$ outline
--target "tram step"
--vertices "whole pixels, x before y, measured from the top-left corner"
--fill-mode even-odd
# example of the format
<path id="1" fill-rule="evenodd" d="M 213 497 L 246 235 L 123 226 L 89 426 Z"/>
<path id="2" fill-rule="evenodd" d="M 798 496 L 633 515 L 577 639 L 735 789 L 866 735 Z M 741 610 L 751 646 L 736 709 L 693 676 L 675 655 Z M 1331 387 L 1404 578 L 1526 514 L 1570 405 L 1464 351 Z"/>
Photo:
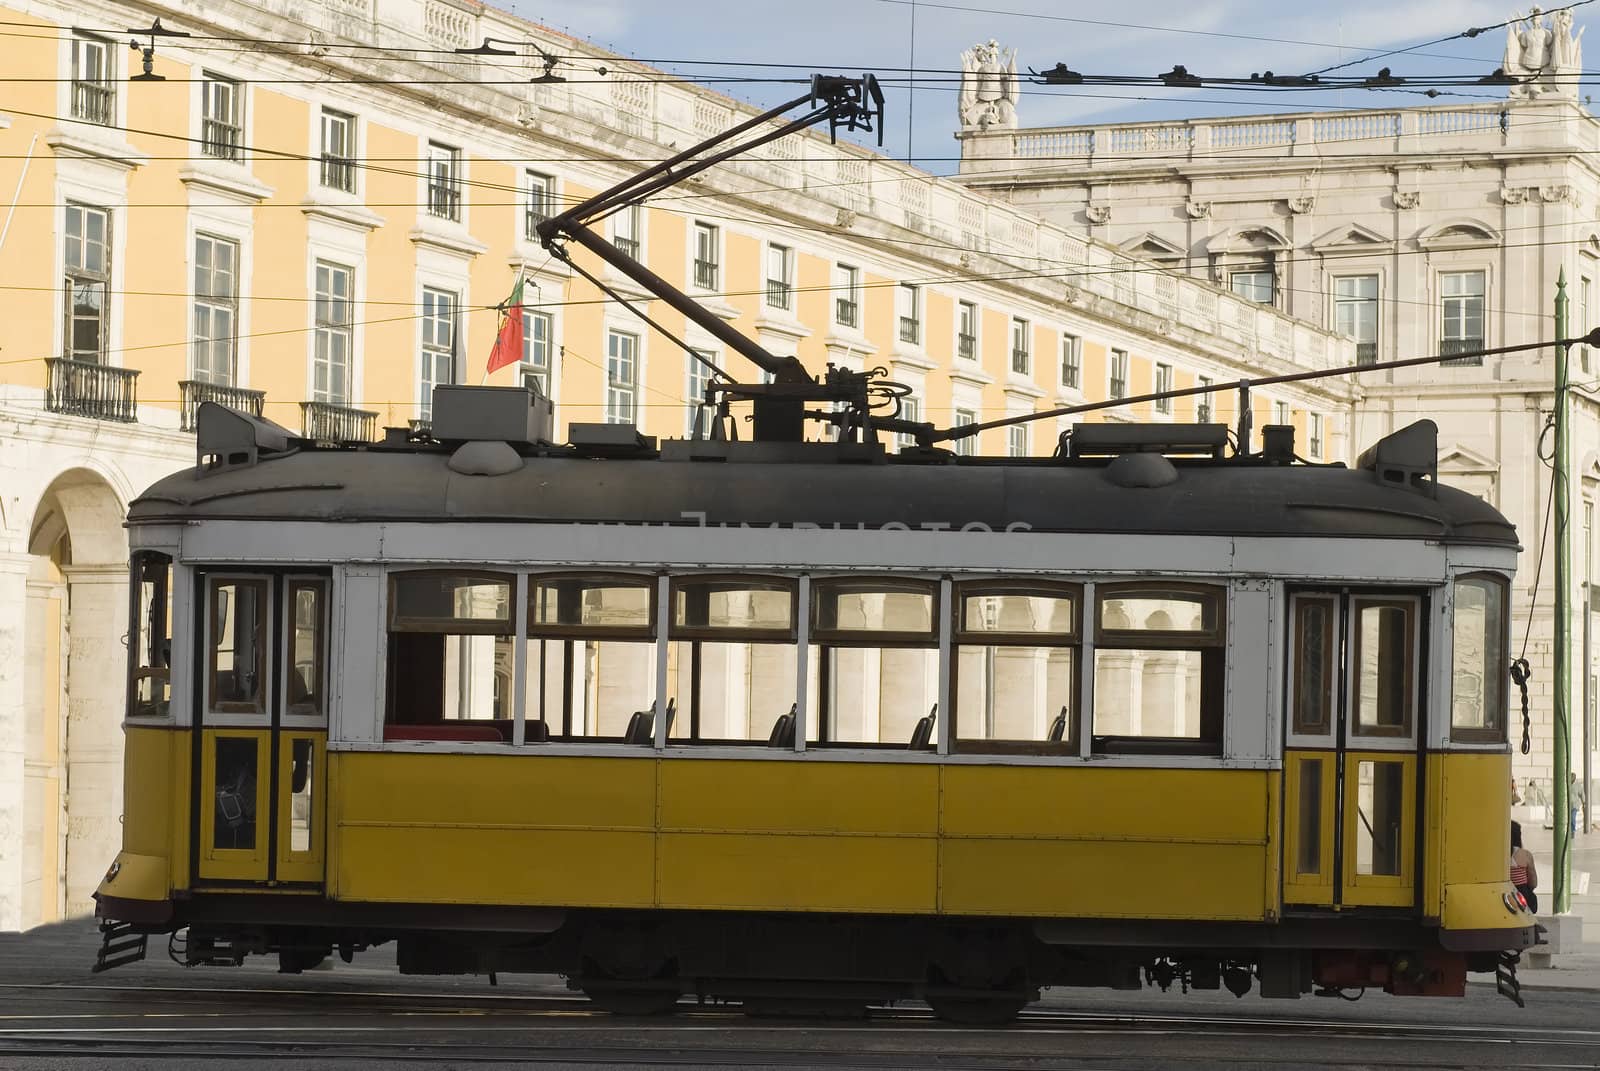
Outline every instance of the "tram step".
<path id="1" fill-rule="evenodd" d="M 1520 1007 L 1526 1007 L 1520 991 L 1521 987 L 1517 975 L 1517 967 L 1520 960 L 1520 953 L 1512 951 L 1502 952 L 1495 972 L 1497 992 L 1511 1000 Z"/>
<path id="2" fill-rule="evenodd" d="M 135 933 L 131 923 L 106 921 L 101 923 L 102 945 L 97 954 L 96 962 L 92 969 L 92 973 L 98 973 L 145 959 L 147 947 L 147 934 Z"/>

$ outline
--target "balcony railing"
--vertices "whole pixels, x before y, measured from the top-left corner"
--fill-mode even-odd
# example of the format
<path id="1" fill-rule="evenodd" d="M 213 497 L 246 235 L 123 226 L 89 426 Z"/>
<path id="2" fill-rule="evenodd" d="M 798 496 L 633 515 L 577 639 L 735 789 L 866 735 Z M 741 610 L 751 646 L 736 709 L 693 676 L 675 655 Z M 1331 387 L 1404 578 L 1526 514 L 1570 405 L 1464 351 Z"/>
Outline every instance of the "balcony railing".
<path id="1" fill-rule="evenodd" d="M 1377 360 L 1377 342 L 1356 342 L 1356 360 L 1358 365 L 1366 365 L 1375 364 Z"/>
<path id="2" fill-rule="evenodd" d="M 1452 359 L 1440 362 L 1444 366 L 1477 366 L 1483 364 L 1481 355 L 1462 357 L 1455 357 L 1456 354 L 1469 353 L 1484 348 L 1485 343 L 1483 338 L 1463 338 L 1459 339 L 1446 339 L 1441 342 L 1440 355 Z"/>
<path id="3" fill-rule="evenodd" d="M 428 208 L 432 216 L 459 222 L 461 192 L 454 184 L 430 182 L 428 188 Z"/>
<path id="4" fill-rule="evenodd" d="M 321 158 L 321 184 L 325 187 L 351 193 L 355 192 L 355 166 L 353 160 L 325 152 Z"/>
<path id="5" fill-rule="evenodd" d="M 976 358 L 976 335 L 967 333 L 958 333 L 957 340 L 957 357 L 964 359 L 971 360 Z"/>
<path id="6" fill-rule="evenodd" d="M 195 431 L 198 407 L 204 402 L 212 402 L 257 417 L 263 416 L 264 391 L 187 379 L 179 382 L 182 398 L 181 431 Z"/>
<path id="7" fill-rule="evenodd" d="M 1030 352 L 1025 349 L 1013 348 L 1011 355 L 1011 368 L 1013 372 L 1023 375 L 1029 374 L 1030 366 Z"/>
<path id="8" fill-rule="evenodd" d="M 239 156 L 239 148 L 241 140 L 241 129 L 237 125 L 213 118 L 204 118 L 202 128 L 202 149 L 205 154 L 212 157 L 227 160 L 237 160 Z"/>
<path id="9" fill-rule="evenodd" d="M 301 402 L 304 438 L 320 442 L 371 442 L 375 436 L 377 413 L 325 402 L 308 401 Z"/>
<path id="10" fill-rule="evenodd" d="M 715 289 L 718 284 L 718 266 L 717 262 L 695 258 L 693 269 L 694 285 L 701 289 Z"/>
<path id="11" fill-rule="evenodd" d="M 139 370 L 61 358 L 46 360 L 48 372 L 46 407 L 48 411 L 97 419 L 132 423 L 137 419 L 136 382 Z"/>
<path id="12" fill-rule="evenodd" d="M 612 242 L 615 248 L 630 258 L 637 259 L 640 251 L 639 241 L 633 238 L 622 236 L 614 236 Z"/>
<path id="13" fill-rule="evenodd" d="M 788 282 L 781 280 L 768 279 L 766 285 L 766 302 L 769 306 L 786 310 L 792 307 L 792 287 Z"/>
<path id="14" fill-rule="evenodd" d="M 1127 386 L 1125 377 L 1121 379 L 1112 377 L 1109 381 L 1109 389 L 1108 394 L 1111 399 L 1119 399 L 1125 397 L 1127 392 Z"/>
<path id="15" fill-rule="evenodd" d="M 835 298 L 835 321 L 843 326 L 855 327 L 859 326 L 858 321 L 859 309 L 856 301 L 846 298 Z"/>
<path id="16" fill-rule="evenodd" d="M 900 341 L 912 344 L 920 342 L 920 321 L 912 317 L 900 316 L 898 335 Z"/>
<path id="17" fill-rule="evenodd" d="M 549 217 L 547 213 L 541 209 L 527 208 L 524 213 L 525 221 L 524 238 L 531 241 L 537 239 L 537 226 Z"/>
<path id="18" fill-rule="evenodd" d="M 1212 406 L 1206 402 L 1202 402 L 1197 405 L 1196 414 L 1196 420 L 1200 423 L 1211 423 L 1213 414 Z"/>
<path id="19" fill-rule="evenodd" d="M 72 85 L 72 117 L 101 125 L 112 125 L 114 121 L 115 90 L 111 84 L 91 81 L 75 81 Z"/>
<path id="20" fill-rule="evenodd" d="M 1081 375 L 1080 366 L 1076 364 L 1068 363 L 1063 365 L 1061 372 L 1061 382 L 1064 387 L 1074 389 L 1079 388 Z"/>

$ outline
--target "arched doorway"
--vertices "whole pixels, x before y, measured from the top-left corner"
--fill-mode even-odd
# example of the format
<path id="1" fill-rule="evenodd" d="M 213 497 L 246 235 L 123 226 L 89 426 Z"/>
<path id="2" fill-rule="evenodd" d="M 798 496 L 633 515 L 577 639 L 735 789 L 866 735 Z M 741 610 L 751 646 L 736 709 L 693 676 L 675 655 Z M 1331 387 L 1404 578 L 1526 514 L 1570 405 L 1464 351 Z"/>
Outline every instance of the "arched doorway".
<path id="1" fill-rule="evenodd" d="M 56 477 L 39 501 L 29 530 L 27 592 L 23 650 L 23 838 L 21 846 L 21 927 L 25 928 L 93 912 L 92 894 L 119 845 L 122 802 L 123 703 L 127 585 L 124 508 L 116 492 L 98 473 L 76 468 Z"/>

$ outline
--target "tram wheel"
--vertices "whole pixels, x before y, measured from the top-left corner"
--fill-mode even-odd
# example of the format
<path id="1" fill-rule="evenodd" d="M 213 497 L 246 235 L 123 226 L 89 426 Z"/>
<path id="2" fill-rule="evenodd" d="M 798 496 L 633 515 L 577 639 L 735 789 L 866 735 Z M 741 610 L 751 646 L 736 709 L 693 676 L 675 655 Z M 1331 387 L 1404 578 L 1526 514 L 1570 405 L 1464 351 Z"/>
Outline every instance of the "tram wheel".
<path id="1" fill-rule="evenodd" d="M 1013 1022 L 1028 1003 L 1025 998 L 1017 996 L 957 997 L 929 994 L 926 998 L 936 1017 L 943 1021 L 964 1026 L 1001 1026 Z"/>
<path id="2" fill-rule="evenodd" d="M 594 1006 L 610 1014 L 628 1016 L 655 1016 L 668 1014 L 675 1010 L 679 997 L 677 991 L 651 988 L 617 988 L 608 986 L 604 988 L 584 988 L 584 992 Z"/>
<path id="3" fill-rule="evenodd" d="M 326 948 L 312 947 L 287 946 L 279 949 L 279 973 L 298 974 L 318 967 L 327 960 L 331 950 Z"/>

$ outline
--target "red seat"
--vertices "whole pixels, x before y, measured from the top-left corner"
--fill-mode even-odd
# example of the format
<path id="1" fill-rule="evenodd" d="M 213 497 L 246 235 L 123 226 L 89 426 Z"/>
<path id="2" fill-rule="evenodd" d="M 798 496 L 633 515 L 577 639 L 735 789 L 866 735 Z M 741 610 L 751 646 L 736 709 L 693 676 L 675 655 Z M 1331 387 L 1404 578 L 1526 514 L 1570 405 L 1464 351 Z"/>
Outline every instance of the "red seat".
<path id="1" fill-rule="evenodd" d="M 481 741 L 504 742 L 504 736 L 495 724 L 475 724 L 468 722 L 454 722 L 410 725 L 386 724 L 384 730 L 384 741 L 417 740 L 458 741 Z"/>

